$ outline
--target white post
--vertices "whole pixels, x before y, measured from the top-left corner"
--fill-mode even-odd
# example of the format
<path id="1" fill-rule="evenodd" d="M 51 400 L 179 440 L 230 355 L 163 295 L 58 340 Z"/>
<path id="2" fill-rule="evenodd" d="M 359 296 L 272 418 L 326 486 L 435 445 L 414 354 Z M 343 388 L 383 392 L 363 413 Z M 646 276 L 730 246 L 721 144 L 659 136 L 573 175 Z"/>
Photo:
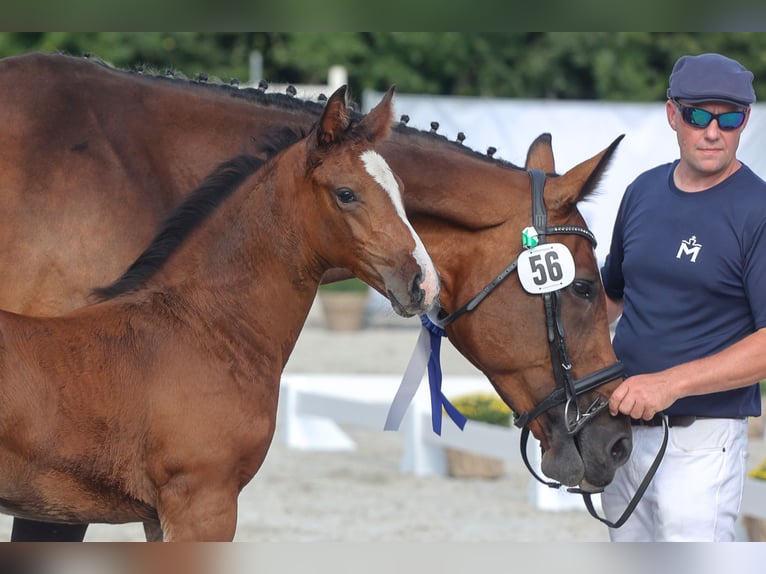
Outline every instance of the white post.
<path id="1" fill-rule="evenodd" d="M 249 84 L 256 86 L 259 80 L 263 79 L 263 55 L 258 51 L 251 51 L 249 55 Z"/>
<path id="2" fill-rule="evenodd" d="M 346 68 L 340 65 L 336 65 L 329 68 L 328 73 L 328 87 L 330 92 L 334 92 L 338 88 L 343 85 L 348 85 L 348 77 Z"/>
<path id="3" fill-rule="evenodd" d="M 419 407 L 417 399 L 412 405 L 403 422 L 405 437 L 405 442 L 401 467 L 402 472 L 414 474 L 418 476 L 445 476 L 447 472 L 446 454 L 443 447 L 434 440 L 427 440 L 425 435 L 433 432 L 430 425 L 430 411 Z"/>

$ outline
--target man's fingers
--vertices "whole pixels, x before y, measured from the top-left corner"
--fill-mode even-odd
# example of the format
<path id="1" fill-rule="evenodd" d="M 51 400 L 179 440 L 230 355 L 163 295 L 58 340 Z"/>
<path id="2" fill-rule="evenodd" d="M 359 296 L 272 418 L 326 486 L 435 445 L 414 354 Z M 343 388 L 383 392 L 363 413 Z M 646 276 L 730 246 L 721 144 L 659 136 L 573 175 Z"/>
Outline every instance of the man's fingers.
<path id="1" fill-rule="evenodd" d="M 624 413 L 625 411 L 621 409 L 623 402 L 628 391 L 628 387 L 623 383 L 618 386 L 612 394 L 609 401 L 609 408 L 611 416 L 615 416 L 622 411 Z"/>

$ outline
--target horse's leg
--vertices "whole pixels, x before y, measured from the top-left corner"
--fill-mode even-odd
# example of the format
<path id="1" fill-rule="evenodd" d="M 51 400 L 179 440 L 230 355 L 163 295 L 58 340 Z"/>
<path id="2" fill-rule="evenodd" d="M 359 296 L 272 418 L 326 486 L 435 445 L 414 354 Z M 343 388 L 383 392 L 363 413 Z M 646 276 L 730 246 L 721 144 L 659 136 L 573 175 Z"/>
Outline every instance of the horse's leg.
<path id="1" fill-rule="evenodd" d="M 164 540 L 163 531 L 159 520 L 155 521 L 144 521 L 143 524 L 145 534 L 147 542 L 161 542 Z"/>
<path id="2" fill-rule="evenodd" d="M 229 484 L 217 485 L 206 484 L 196 489 L 188 487 L 179 488 L 168 485 L 161 489 L 157 508 L 165 541 L 232 541 L 236 530 L 238 489 Z"/>

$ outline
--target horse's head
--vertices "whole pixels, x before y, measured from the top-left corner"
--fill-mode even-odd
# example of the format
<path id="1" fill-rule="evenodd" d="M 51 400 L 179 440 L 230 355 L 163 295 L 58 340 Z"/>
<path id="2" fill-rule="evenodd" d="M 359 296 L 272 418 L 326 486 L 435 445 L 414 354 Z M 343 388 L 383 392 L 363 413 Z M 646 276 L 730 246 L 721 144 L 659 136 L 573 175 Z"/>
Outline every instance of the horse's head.
<path id="1" fill-rule="evenodd" d="M 386 161 L 374 149 L 375 143 L 388 137 L 392 118 L 393 86 L 379 104 L 357 123 L 351 121 L 345 98 L 346 86 L 339 89 L 330 97 L 314 130 L 307 140 L 307 159 L 309 179 L 315 198 L 311 213 L 304 214 L 313 220 L 316 232 L 314 249 L 327 266 L 345 267 L 386 296 L 396 312 L 406 317 L 427 312 L 438 299 L 439 283 L 437 272 L 420 239 L 406 218 L 401 195 L 399 178 L 393 174 Z"/>
<path id="2" fill-rule="evenodd" d="M 457 347 L 489 376 L 497 390 L 541 442 L 543 450 L 542 469 L 547 476 L 567 485 L 596 490 L 610 482 L 616 469 L 626 461 L 632 448 L 630 424 L 626 417 L 611 417 L 604 407 L 620 376 L 619 368 L 607 369 L 617 362 L 610 341 L 604 295 L 594 251 L 594 242 L 577 207 L 595 188 L 621 138 L 605 150 L 560 176 L 553 174 L 539 180 L 545 205 L 534 207 L 531 177 L 520 171 L 511 185 L 518 192 L 508 202 L 516 202 L 506 222 L 483 232 L 482 253 L 474 259 L 475 269 L 462 271 L 475 276 L 477 269 L 495 267 L 494 273 L 498 273 L 497 262 L 505 260 L 508 264 L 518 257 L 518 266 L 470 312 L 462 315 L 448 326 L 449 337 Z M 550 260 L 543 254 L 527 258 L 522 255 L 522 230 L 532 226 L 550 229 L 543 242 L 564 244 L 574 263 L 573 280 L 545 295 L 531 292 L 522 285 L 520 273 L 525 273 L 534 282 L 559 272 L 557 256 Z M 493 276 L 457 282 L 442 271 L 445 284 L 441 305 L 453 312 L 482 289 Z M 549 138 L 538 139 L 527 159 L 528 166 L 554 171 Z M 587 385 L 584 392 L 575 382 L 606 369 L 593 385 Z M 517 341 L 513 347 L 506 346 L 507 341 Z M 460 272 L 454 268 L 449 275 Z"/>

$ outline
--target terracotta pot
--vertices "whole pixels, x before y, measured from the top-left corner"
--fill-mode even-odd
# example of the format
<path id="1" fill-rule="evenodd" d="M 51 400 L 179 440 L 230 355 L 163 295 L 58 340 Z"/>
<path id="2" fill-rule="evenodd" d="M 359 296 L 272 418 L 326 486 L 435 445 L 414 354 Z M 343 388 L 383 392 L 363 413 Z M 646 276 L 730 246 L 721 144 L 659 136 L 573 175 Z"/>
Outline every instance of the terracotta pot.
<path id="1" fill-rule="evenodd" d="M 365 316 L 369 293 L 365 292 L 326 292 L 320 294 L 320 301 L 323 311 L 326 327 L 331 330 L 359 330 L 362 326 Z"/>
<path id="2" fill-rule="evenodd" d="M 766 520 L 761 519 L 749 516 L 743 516 L 742 519 L 749 541 L 754 542 L 766 542 Z"/>
<path id="3" fill-rule="evenodd" d="M 501 460 L 456 449 L 450 448 L 445 449 L 447 458 L 448 472 L 449 476 L 456 478 L 471 478 L 494 479 L 501 477 L 504 473 L 504 462 Z"/>

